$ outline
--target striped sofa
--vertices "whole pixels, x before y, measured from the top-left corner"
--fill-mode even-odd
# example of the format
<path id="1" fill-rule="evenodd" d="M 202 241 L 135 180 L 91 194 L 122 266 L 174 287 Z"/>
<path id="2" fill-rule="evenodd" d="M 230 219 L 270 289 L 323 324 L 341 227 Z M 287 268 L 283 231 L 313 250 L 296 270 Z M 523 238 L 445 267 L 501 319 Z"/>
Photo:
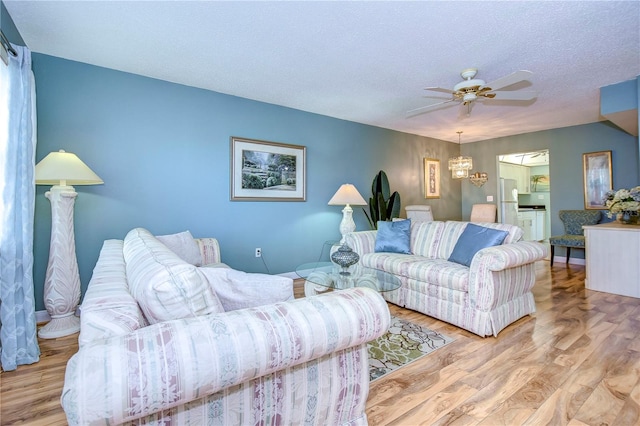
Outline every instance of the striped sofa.
<path id="1" fill-rule="evenodd" d="M 250 425 L 263 424 L 364 425 L 368 423 L 364 412 L 369 388 L 369 370 L 366 343 L 382 335 L 389 328 L 390 318 L 387 304 L 378 292 L 365 288 L 352 289 L 319 296 L 164 321 L 158 318 L 149 318 L 132 295 L 133 273 L 145 280 L 158 279 L 149 270 L 159 263 L 179 266 L 170 270 L 183 277 L 200 276 L 200 268 L 181 264 L 179 259 L 147 232 L 137 232 L 138 242 L 127 243 L 133 231 L 124 240 L 105 240 L 82 305 L 79 351 L 68 361 L 61 400 L 69 425 Z M 205 264 L 221 267 L 218 244 L 215 239 L 199 239 L 198 243 Z M 269 285 L 262 285 L 261 292 L 268 298 Z M 177 309 L 175 300 L 169 300 L 171 311 Z"/>
<path id="2" fill-rule="evenodd" d="M 346 242 L 360 257 L 360 262 L 363 266 L 386 271 L 398 276 L 403 284 L 399 290 L 383 293 L 384 298 L 394 304 L 414 310 L 455 325 L 481 336 L 497 335 L 500 331 L 518 319 L 535 311 L 535 303 L 531 290 L 535 282 L 534 262 L 547 256 L 547 247 L 537 242 L 521 241 L 523 230 L 516 226 L 492 223 L 475 223 L 483 227 L 509 231 L 502 245 L 482 249 L 475 254 L 469 267 L 448 260 L 458 239 L 469 222 L 446 221 L 416 222 L 411 223 L 410 248 L 411 254 L 375 252 L 376 231 L 363 231 L 351 233 L 346 236 Z"/>

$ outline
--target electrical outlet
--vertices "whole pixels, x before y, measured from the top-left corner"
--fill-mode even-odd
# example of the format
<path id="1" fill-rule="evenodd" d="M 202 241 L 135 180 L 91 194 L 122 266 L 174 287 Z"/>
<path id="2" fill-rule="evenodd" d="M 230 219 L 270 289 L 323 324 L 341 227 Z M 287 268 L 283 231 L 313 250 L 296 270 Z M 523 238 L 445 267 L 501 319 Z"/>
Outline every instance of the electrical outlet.
<path id="1" fill-rule="evenodd" d="M 262 253 L 261 248 L 256 248 L 255 251 L 255 256 L 256 258 L 260 258 Z"/>
<path id="2" fill-rule="evenodd" d="M 492 195 L 488 195 L 486 198 L 487 202 L 493 202 L 493 197 Z"/>

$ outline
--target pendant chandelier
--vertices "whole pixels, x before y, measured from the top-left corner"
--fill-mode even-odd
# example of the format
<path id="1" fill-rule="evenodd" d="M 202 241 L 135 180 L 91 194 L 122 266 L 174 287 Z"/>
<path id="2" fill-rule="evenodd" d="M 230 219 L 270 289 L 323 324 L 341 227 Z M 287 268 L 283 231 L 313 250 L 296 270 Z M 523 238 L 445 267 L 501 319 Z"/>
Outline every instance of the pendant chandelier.
<path id="1" fill-rule="evenodd" d="M 453 179 L 463 179 L 469 177 L 469 170 L 473 168 L 472 158 L 467 156 L 460 156 L 456 157 L 453 157 L 448 160 L 448 169 L 451 170 Z M 457 131 L 459 138 L 459 144 L 461 144 L 460 140 L 462 131 Z"/>

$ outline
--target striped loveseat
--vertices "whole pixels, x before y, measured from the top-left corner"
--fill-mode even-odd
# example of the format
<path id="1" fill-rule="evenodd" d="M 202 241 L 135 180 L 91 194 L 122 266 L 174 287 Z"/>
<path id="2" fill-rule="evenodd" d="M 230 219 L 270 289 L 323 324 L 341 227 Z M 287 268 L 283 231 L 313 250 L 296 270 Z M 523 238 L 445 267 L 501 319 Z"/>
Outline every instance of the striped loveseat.
<path id="1" fill-rule="evenodd" d="M 537 242 L 521 241 L 523 230 L 516 226 L 492 223 L 481 223 L 475 224 L 483 227 L 507 231 L 508 234 L 501 245 L 481 249 L 476 253 L 468 267 L 448 260 L 459 238 L 469 222 L 445 221 L 427 222 L 412 222 L 410 232 L 410 254 L 375 252 L 377 231 L 363 231 L 351 233 L 346 236 L 346 242 L 360 257 L 360 262 L 363 266 L 386 271 L 398 276 L 403 284 L 399 290 L 383 293 L 385 299 L 397 305 L 412 309 L 470 331 L 480 336 L 497 335 L 502 329 L 522 317 L 535 312 L 535 302 L 531 290 L 535 282 L 534 262 L 547 256 L 547 247 Z"/>
<path id="2" fill-rule="evenodd" d="M 179 285 L 213 271 L 217 277 L 231 270 L 220 263 L 218 242 L 210 238 L 197 240 L 205 268 L 186 264 L 147 231 L 140 228 L 129 233 L 124 240 L 105 240 L 82 305 L 79 351 L 68 361 L 61 401 L 70 425 L 252 425 L 266 424 L 363 425 L 368 423 L 364 411 L 369 389 L 369 370 L 366 343 L 385 333 L 391 321 L 387 304 L 375 290 L 360 288 L 296 300 L 288 300 L 240 309 L 189 315 L 181 319 L 163 320 L 161 314 L 204 309 L 206 297 L 199 293 L 181 301 L 179 296 L 167 298 L 158 293 L 154 307 L 142 309 L 132 294 L 134 288 L 154 280 L 159 281 L 157 292 L 168 291 L 166 284 Z M 266 300 L 278 282 L 271 283 L 259 276 L 262 284 L 257 286 Z M 241 291 L 234 303 L 242 302 L 248 293 Z M 221 294 L 219 304 L 226 305 Z"/>

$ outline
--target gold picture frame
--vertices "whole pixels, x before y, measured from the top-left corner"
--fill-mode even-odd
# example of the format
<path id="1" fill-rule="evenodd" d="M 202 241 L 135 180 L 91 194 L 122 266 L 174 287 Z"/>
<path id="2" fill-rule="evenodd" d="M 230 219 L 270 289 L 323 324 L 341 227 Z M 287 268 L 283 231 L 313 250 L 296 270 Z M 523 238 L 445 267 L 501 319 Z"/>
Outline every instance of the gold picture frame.
<path id="1" fill-rule="evenodd" d="M 424 174 L 425 196 L 426 199 L 435 199 L 440 198 L 440 185 L 441 181 L 440 164 L 440 160 L 431 158 L 424 158 Z"/>
<path id="2" fill-rule="evenodd" d="M 231 137 L 231 160 L 230 197 L 231 201 L 306 201 L 306 147 L 302 146 L 235 137 Z"/>
<path id="3" fill-rule="evenodd" d="M 597 152 L 583 153 L 583 172 L 584 194 L 584 203 L 585 209 L 594 210 L 606 209 L 604 198 L 607 191 L 613 190 L 612 173 L 612 151 L 601 151 Z"/>

